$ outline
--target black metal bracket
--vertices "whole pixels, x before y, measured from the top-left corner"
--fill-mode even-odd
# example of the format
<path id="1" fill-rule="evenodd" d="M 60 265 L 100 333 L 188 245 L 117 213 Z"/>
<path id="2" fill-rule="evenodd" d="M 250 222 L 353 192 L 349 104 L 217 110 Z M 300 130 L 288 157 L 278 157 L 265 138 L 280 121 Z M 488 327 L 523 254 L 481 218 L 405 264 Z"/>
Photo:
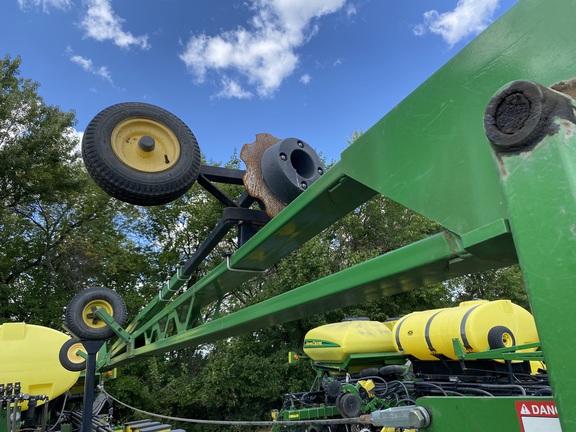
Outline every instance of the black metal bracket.
<path id="1" fill-rule="evenodd" d="M 232 169 L 205 165 L 201 165 L 198 183 L 209 193 L 226 206 L 222 214 L 222 218 L 186 263 L 178 270 L 183 277 L 189 277 L 216 246 L 235 225 L 238 229 L 238 247 L 242 246 L 248 240 L 263 226 L 272 219 L 263 211 L 263 206 L 261 202 L 248 194 L 246 190 L 234 201 L 214 183 L 243 185 L 244 170 Z M 258 203 L 259 210 L 249 208 L 253 203 Z"/>

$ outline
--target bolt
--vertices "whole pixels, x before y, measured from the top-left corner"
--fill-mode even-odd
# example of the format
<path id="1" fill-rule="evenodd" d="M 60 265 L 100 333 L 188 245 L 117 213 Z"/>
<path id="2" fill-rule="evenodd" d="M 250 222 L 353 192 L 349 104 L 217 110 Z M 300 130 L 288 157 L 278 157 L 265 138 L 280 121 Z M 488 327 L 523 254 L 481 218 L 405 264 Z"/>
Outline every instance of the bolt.
<path id="1" fill-rule="evenodd" d="M 306 189 L 307 187 L 307 186 L 306 182 L 301 182 L 300 185 L 302 189 Z"/>
<path id="2" fill-rule="evenodd" d="M 305 147 L 304 146 L 303 142 L 301 141 L 297 141 L 297 145 L 301 148 Z"/>
<path id="3" fill-rule="evenodd" d="M 323 175 L 324 172 L 322 168 L 318 168 L 318 173 L 319 175 Z"/>
<path id="4" fill-rule="evenodd" d="M 286 154 L 282 153 L 280 153 L 280 156 L 279 154 L 281 160 L 286 161 L 287 159 L 287 158 Z"/>

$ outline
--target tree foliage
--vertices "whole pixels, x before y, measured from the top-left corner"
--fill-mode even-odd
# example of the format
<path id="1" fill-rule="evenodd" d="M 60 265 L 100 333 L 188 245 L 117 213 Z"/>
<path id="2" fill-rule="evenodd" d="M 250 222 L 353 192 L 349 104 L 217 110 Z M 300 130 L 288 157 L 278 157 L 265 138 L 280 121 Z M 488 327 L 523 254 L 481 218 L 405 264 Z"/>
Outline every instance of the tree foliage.
<path id="1" fill-rule="evenodd" d="M 132 209 L 115 202 L 98 190 L 88 178 L 75 149 L 78 143 L 72 132 L 75 121 L 74 112 L 63 112 L 57 107 L 46 104 L 38 93 L 39 84 L 19 77 L 20 58 L 12 59 L 7 55 L 0 63 L 0 159 L 3 168 L 0 172 L 0 196 L 3 204 L 0 208 L 0 321 L 23 321 L 60 328 L 62 309 L 76 292 L 91 285 L 105 285 L 123 292 L 136 285 L 146 269 L 146 257 L 141 255 L 137 244 L 125 235 L 122 221 L 131 219 Z M 134 310 L 145 301 L 129 294 Z"/>
<path id="2" fill-rule="evenodd" d="M 503 299 L 507 299 L 529 310 L 530 307 L 520 268 L 517 264 L 503 269 L 493 270 L 463 276 L 447 282 L 455 301 L 459 302 L 464 301 L 478 299 L 492 300 Z"/>
<path id="3" fill-rule="evenodd" d="M 78 155 L 72 152 L 76 142 L 72 135 L 73 128 L 75 121 L 73 112 L 67 113 L 54 106 L 46 105 L 37 92 L 39 84 L 27 79 L 19 78 L 19 66 L 22 61 L 19 57 L 13 60 L 7 55 L 0 63 L 0 150 L 4 169 L 0 172 L 0 196 L 6 209 L 30 202 L 41 195 L 46 202 L 58 203 L 69 192 L 79 189 L 79 180 L 76 174 L 78 167 Z"/>

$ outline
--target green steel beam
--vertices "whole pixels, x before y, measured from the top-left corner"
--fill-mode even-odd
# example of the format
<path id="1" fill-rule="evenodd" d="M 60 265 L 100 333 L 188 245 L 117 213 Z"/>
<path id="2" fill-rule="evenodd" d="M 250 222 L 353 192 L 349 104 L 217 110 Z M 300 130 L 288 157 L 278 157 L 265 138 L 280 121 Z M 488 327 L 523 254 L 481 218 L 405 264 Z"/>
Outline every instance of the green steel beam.
<path id="1" fill-rule="evenodd" d="M 323 406 L 311 408 L 306 408 L 289 410 L 283 411 L 280 415 L 278 419 L 280 421 L 298 421 L 314 419 L 325 419 L 340 416 L 340 413 L 337 407 L 333 405 L 329 405 L 327 406 Z"/>
<path id="2" fill-rule="evenodd" d="M 462 246 L 460 239 L 450 232 L 444 232 L 388 253 L 249 307 L 198 326 L 183 323 L 179 331 L 166 334 L 164 330 L 166 319 L 177 320 L 178 309 L 190 300 L 183 296 L 175 300 L 167 311 L 162 313 L 133 334 L 132 343 L 127 350 L 112 352 L 112 358 L 106 368 L 111 368 L 122 365 L 143 355 L 151 355 L 201 344 L 301 318 L 370 300 L 374 300 L 480 270 L 499 267 L 510 263 L 505 261 L 481 258 L 469 254 Z"/>
<path id="3" fill-rule="evenodd" d="M 219 300 L 227 293 L 253 277 L 259 272 L 265 270 L 361 204 L 365 202 L 375 195 L 374 191 L 347 177 L 335 166 L 317 181 L 283 211 L 265 226 L 230 258 L 229 266 L 224 262 L 173 301 L 160 301 L 160 295 L 147 305 L 126 329 L 132 335 L 140 335 L 152 326 L 158 327 L 160 321 L 169 319 L 177 327 L 182 327 L 177 323 L 182 321 L 181 313 L 187 314 L 186 328 L 192 317 L 198 316 L 201 309 L 215 301 Z M 130 348 L 125 342 L 119 341 L 111 348 L 111 357 L 116 356 Z M 170 290 L 174 291 L 184 283 L 175 275 L 170 282 Z M 132 340 L 137 345 L 143 342 Z M 160 332 L 164 333 L 166 329 L 162 328 Z"/>
<path id="4" fill-rule="evenodd" d="M 234 253 L 230 260 L 231 267 L 240 271 L 228 270 L 225 264 L 221 265 L 185 293 L 186 297 L 196 297 L 195 303 L 200 309 L 252 277 L 259 272 L 265 270 L 358 206 L 377 194 L 372 190 L 347 177 L 336 165 L 327 172 L 279 215 L 262 228 L 260 232 Z M 151 318 L 170 303 L 160 298 L 169 299 L 168 292 L 175 292 L 187 282 L 176 273 L 162 290 L 161 294 L 148 304 L 136 317 L 126 330 L 130 332 L 136 331 L 144 324 L 148 323 Z M 255 271 L 253 273 L 242 271 L 247 269 Z"/>
<path id="5" fill-rule="evenodd" d="M 534 83 L 519 81 L 505 87 L 495 95 L 488 108 L 486 117 L 487 135 L 493 144 L 508 209 L 510 225 L 541 342 L 564 432 L 576 431 L 576 375 L 568 363 L 576 354 L 576 349 L 570 341 L 576 330 L 573 314 L 576 303 L 576 291 L 574 287 L 576 276 L 576 104 L 573 99 Z"/>
<path id="6" fill-rule="evenodd" d="M 544 357 L 540 350 L 541 346 L 540 342 L 531 343 L 496 349 L 491 349 L 487 351 L 479 352 L 467 352 L 459 338 L 452 339 L 455 356 L 460 360 L 492 359 L 529 361 L 544 361 Z M 523 350 L 538 349 L 533 351 L 525 351 Z"/>
<path id="7" fill-rule="evenodd" d="M 104 308 L 99 307 L 97 308 L 93 308 L 94 311 L 94 315 L 104 322 L 110 327 L 119 339 L 126 343 L 129 343 L 131 339 L 131 335 L 122 328 L 122 326 L 117 323 L 112 316 L 108 314 Z"/>
<path id="8" fill-rule="evenodd" d="M 484 134 L 482 121 L 485 108 L 495 91 L 506 83 L 519 79 L 534 80 L 546 86 L 576 76 L 576 52 L 569 44 L 573 39 L 576 2 L 569 0 L 522 0 L 453 58 L 342 153 L 341 162 L 347 175 L 438 223 L 457 234 L 462 235 L 506 217 L 503 195 L 499 185 L 499 176 Z"/>
<path id="9" fill-rule="evenodd" d="M 553 402 L 551 398 L 487 397 L 455 397 L 443 396 L 441 397 L 424 397 L 416 400 L 416 405 L 424 407 L 429 412 L 432 419 L 430 426 L 425 428 L 425 432 L 485 432 L 490 431 L 501 432 L 524 432 L 521 424 L 522 420 L 517 411 L 522 409 L 523 402 L 530 409 L 531 405 L 541 402 L 546 406 Z M 540 429 L 530 429 L 525 432 L 557 432 L 557 419 L 541 417 L 545 421 Z"/>

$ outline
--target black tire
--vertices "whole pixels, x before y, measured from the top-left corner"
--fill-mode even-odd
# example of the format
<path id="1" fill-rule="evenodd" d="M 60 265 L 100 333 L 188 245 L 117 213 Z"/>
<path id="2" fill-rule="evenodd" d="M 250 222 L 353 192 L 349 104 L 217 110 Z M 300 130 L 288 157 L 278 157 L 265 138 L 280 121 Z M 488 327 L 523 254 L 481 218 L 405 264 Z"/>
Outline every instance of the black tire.
<path id="1" fill-rule="evenodd" d="M 62 366 L 66 369 L 73 372 L 77 372 L 85 370 L 86 366 L 86 361 L 82 356 L 77 355 L 77 351 L 80 350 L 86 353 L 86 350 L 79 339 L 72 338 L 63 344 L 59 352 L 59 360 Z"/>
<path id="2" fill-rule="evenodd" d="M 511 330 L 504 326 L 495 326 L 489 330 L 488 335 L 488 344 L 490 349 L 497 349 L 509 347 L 516 345 L 515 337 Z"/>
<path id="3" fill-rule="evenodd" d="M 331 381 L 324 386 L 324 389 L 327 396 L 333 399 L 338 397 L 341 394 L 342 390 L 342 386 L 339 381 L 333 380 L 335 381 Z"/>
<path id="4" fill-rule="evenodd" d="M 358 396 L 352 393 L 345 393 L 338 397 L 337 403 L 337 407 L 343 417 L 350 418 L 354 418 L 359 416 L 361 411 L 361 405 L 362 403 Z"/>
<path id="5" fill-rule="evenodd" d="M 125 324 L 127 316 L 127 310 L 126 305 L 122 298 L 114 291 L 104 287 L 92 287 L 84 290 L 78 293 L 70 302 L 65 313 L 65 324 L 72 334 L 81 339 L 90 340 L 105 340 L 111 337 L 115 334 L 112 328 L 93 314 L 93 308 L 102 307 L 121 327 Z"/>
<path id="6" fill-rule="evenodd" d="M 198 143 L 189 128 L 177 117 L 164 109 L 150 104 L 130 102 L 110 106 L 96 115 L 86 128 L 82 142 L 82 154 L 87 171 L 97 184 L 108 194 L 122 201 L 137 205 L 148 206 L 164 204 L 180 197 L 192 187 L 199 174 L 201 159 Z M 140 142 L 143 136 L 155 138 L 151 147 L 146 147 L 148 151 L 141 151 Z M 151 161 L 156 161 L 156 164 L 148 165 Z"/>

